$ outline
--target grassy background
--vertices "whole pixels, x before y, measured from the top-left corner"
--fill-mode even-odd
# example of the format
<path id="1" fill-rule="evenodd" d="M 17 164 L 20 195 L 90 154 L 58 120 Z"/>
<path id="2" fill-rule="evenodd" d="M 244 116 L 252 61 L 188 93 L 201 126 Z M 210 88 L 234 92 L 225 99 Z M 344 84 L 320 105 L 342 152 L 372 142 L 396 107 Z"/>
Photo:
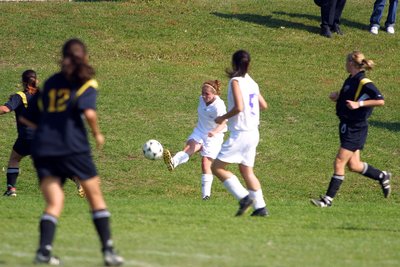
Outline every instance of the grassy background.
<path id="1" fill-rule="evenodd" d="M 288 0 L 170 1 L 137 1 L 50 3 L 0 3 L 0 98 L 3 102 L 15 91 L 23 69 L 34 68 L 42 81 L 57 70 L 61 46 L 66 39 L 77 36 L 86 42 L 101 86 L 98 107 L 101 124 L 107 142 L 103 151 L 94 153 L 99 171 L 103 179 L 103 188 L 112 216 L 113 235 L 117 248 L 126 259 L 127 266 L 400 266 L 399 196 L 398 192 L 400 111 L 399 75 L 399 34 L 389 35 L 382 30 L 378 36 L 369 35 L 368 26 L 373 0 L 349 0 L 344 11 L 342 25 L 345 35 L 327 39 L 319 36 L 319 10 L 311 0 Z M 220 79 L 226 89 L 225 68 L 229 67 L 232 53 L 240 48 L 247 49 L 252 55 L 251 75 L 258 83 L 270 106 L 262 115 L 260 132 L 261 136 L 255 170 L 261 181 L 271 216 L 265 219 L 245 217 L 233 218 L 237 204 L 217 180 L 214 184 L 212 200 L 207 202 L 200 201 L 200 156 L 196 156 L 170 174 L 161 161 L 148 161 L 142 155 L 141 146 L 148 139 L 156 139 L 174 152 L 181 149 L 196 123 L 196 108 L 202 82 L 209 79 Z M 326 96 L 332 91 L 339 90 L 347 75 L 344 69 L 345 55 L 354 50 L 360 50 L 376 62 L 376 68 L 368 74 L 385 96 L 387 105 L 375 110 L 370 120 L 370 133 L 362 158 L 376 167 L 394 172 L 392 198 L 384 200 L 379 185 L 356 174 L 349 172 L 332 209 L 321 210 L 311 207 L 308 199 L 324 193 L 332 173 L 332 162 L 338 147 L 337 122 L 333 105 Z M 25 159 L 21 165 L 23 171 L 18 182 L 18 198 L 0 198 L 0 266 L 29 266 L 38 242 L 37 225 L 43 205 L 30 159 Z M 98 242 L 91 223 L 86 202 L 77 197 L 73 186 L 70 182 L 65 188 L 67 196 L 65 210 L 59 222 L 54 249 L 67 266 L 99 266 L 101 262 Z M 5 166 L 16 135 L 13 115 L 0 116 L 0 166 Z M 0 182 L 5 185 L 3 172 Z"/>

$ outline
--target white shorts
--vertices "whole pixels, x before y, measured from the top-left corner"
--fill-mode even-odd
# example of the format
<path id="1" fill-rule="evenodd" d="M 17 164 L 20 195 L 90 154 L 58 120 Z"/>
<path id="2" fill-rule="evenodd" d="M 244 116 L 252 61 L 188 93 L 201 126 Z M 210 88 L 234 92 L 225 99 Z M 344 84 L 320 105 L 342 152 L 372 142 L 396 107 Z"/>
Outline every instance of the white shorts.
<path id="1" fill-rule="evenodd" d="M 221 148 L 221 146 L 223 142 L 224 135 L 223 133 L 219 133 L 216 135 L 212 137 L 208 137 L 208 133 L 204 134 L 200 132 L 196 127 L 190 136 L 189 136 L 187 140 L 193 140 L 202 145 L 202 149 L 200 151 L 201 156 L 206 157 L 208 157 L 214 159 L 216 158 Z"/>
<path id="2" fill-rule="evenodd" d="M 245 131 L 231 132 L 228 140 L 223 143 L 221 150 L 217 158 L 222 161 L 228 163 L 235 163 L 244 165 L 250 167 L 254 167 L 255 158 L 256 154 L 256 148 L 259 142 L 259 133 L 258 129 L 253 131 Z"/>

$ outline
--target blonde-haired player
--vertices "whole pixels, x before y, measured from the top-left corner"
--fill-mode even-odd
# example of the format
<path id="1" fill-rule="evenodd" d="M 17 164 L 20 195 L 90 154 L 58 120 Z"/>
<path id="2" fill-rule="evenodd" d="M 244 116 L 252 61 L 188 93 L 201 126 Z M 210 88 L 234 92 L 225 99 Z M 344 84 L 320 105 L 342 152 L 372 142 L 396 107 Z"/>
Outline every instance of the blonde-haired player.
<path id="1" fill-rule="evenodd" d="M 201 96 L 199 97 L 198 114 L 198 122 L 191 135 L 190 135 L 184 148 L 172 157 L 170 152 L 168 149 L 164 149 L 163 155 L 164 157 L 164 161 L 170 171 L 174 169 L 179 165 L 185 163 L 189 160 L 190 156 L 199 151 L 202 157 L 202 173 L 201 177 L 202 193 L 202 200 L 208 200 L 211 195 L 211 188 L 213 180 L 213 175 L 211 169 L 212 162 L 218 154 L 222 144 L 223 143 L 224 133 L 227 129 L 225 122 L 218 124 L 213 121 L 218 117 L 226 113 L 226 107 L 223 100 L 219 96 L 221 92 L 221 83 L 217 80 L 211 80 L 203 83 L 201 89 Z"/>

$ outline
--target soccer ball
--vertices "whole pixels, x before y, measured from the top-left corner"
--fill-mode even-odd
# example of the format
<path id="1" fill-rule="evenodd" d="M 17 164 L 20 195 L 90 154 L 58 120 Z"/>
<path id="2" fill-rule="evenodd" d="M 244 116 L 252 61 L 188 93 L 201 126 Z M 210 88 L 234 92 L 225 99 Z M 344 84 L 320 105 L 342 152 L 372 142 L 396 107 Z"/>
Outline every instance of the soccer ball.
<path id="1" fill-rule="evenodd" d="M 148 159 L 153 160 L 161 159 L 163 155 L 163 148 L 160 142 L 156 141 L 158 140 L 150 139 L 152 140 L 149 140 L 144 144 L 142 148 L 144 156 Z"/>

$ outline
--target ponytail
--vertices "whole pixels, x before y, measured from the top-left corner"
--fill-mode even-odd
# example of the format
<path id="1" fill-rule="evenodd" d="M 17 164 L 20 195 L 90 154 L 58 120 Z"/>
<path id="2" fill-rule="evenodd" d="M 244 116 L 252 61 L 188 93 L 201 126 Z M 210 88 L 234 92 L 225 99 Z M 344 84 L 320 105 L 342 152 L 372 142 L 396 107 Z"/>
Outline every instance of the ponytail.
<path id="1" fill-rule="evenodd" d="M 63 58 L 61 64 L 62 72 L 67 80 L 72 83 L 77 83 L 81 85 L 92 78 L 95 74 L 94 68 L 88 63 L 88 57 L 86 47 L 84 43 L 78 39 L 71 39 L 64 44 L 62 54 L 63 52 Z"/>

